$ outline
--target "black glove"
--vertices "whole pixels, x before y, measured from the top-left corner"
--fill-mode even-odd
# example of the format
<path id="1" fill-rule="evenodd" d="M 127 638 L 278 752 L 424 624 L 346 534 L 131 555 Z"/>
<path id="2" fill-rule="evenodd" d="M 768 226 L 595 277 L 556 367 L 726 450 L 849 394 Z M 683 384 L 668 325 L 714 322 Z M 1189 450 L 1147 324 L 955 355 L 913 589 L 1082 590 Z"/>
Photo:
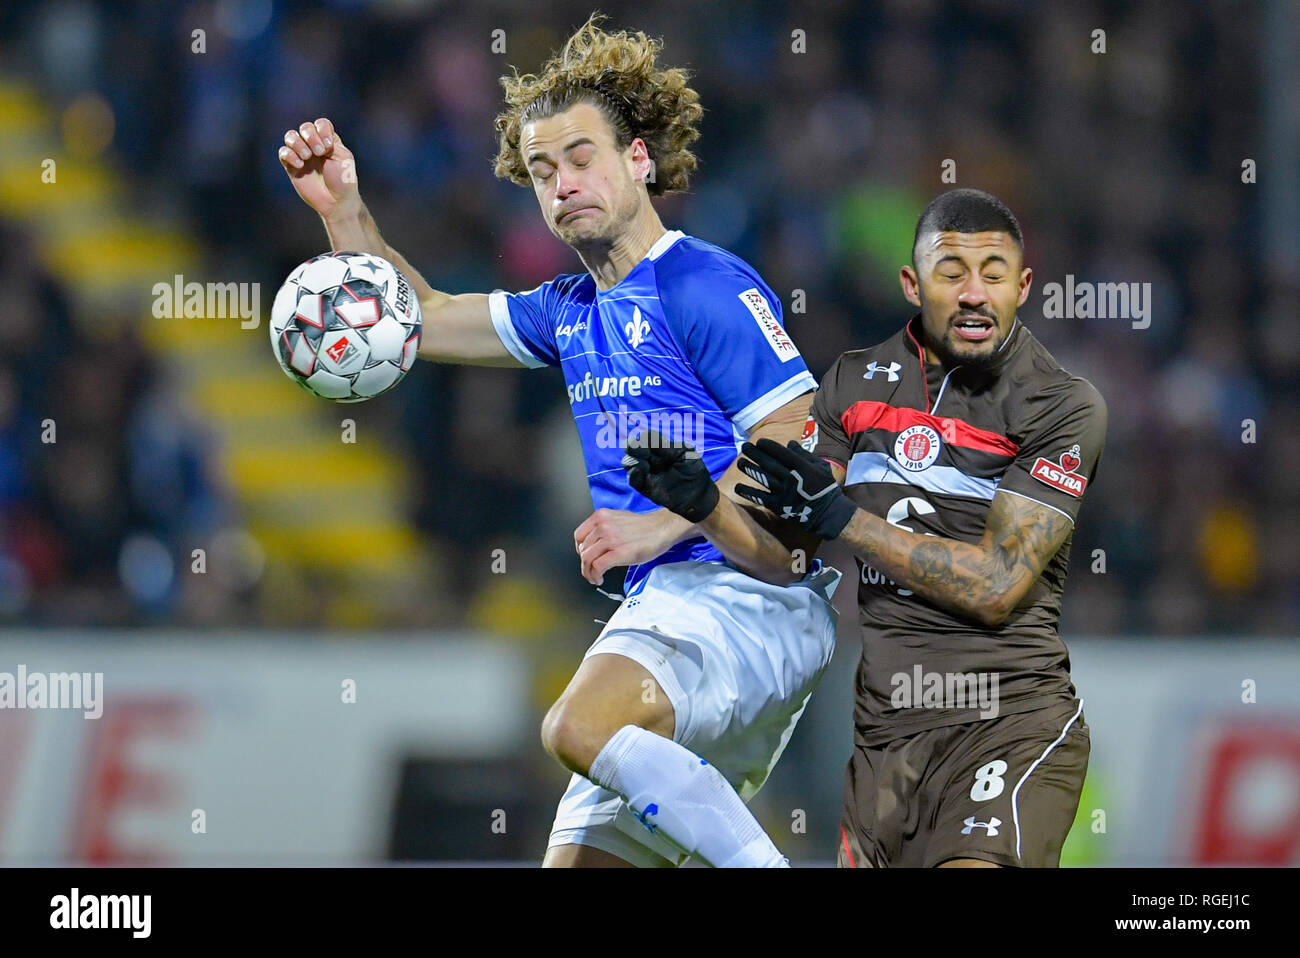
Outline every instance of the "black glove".
<path id="1" fill-rule="evenodd" d="M 686 442 L 670 442 L 668 438 L 656 432 L 646 431 L 628 440 L 622 464 L 627 471 L 630 485 L 653 502 L 695 523 L 702 521 L 714 510 L 719 500 L 719 491 L 699 453 Z"/>
<path id="2" fill-rule="evenodd" d="M 803 528 L 825 540 L 837 538 L 853 516 L 857 508 L 836 483 L 829 465 L 823 460 L 808 452 L 792 439 L 785 448 L 769 438 L 759 438 L 757 445 L 747 442 L 743 446 L 739 467 L 746 475 L 767 487 L 762 489 L 744 485 L 736 485 L 736 494 L 766 508 L 780 518 L 797 522 Z"/>

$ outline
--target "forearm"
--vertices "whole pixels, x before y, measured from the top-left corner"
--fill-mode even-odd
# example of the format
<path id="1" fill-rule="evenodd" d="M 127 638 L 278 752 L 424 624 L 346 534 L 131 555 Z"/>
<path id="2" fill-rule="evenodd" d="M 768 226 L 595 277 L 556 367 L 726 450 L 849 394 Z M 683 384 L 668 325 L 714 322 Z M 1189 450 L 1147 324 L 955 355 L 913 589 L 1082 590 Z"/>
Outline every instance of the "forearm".
<path id="1" fill-rule="evenodd" d="M 332 249 L 365 252 L 386 259 L 409 281 L 420 304 L 424 327 L 417 354 L 422 358 L 444 363 L 518 368 L 520 364 L 500 341 L 491 321 L 487 294 L 450 294 L 433 289 L 413 266 L 384 240 L 368 210 L 361 204 L 357 209 L 323 219 Z"/>
<path id="2" fill-rule="evenodd" d="M 686 530 L 688 535 L 704 535 L 733 566 L 756 578 L 783 586 L 803 577 L 820 540 L 762 510 L 754 510 L 736 491 L 737 483 L 747 479 L 736 459 L 715 482 L 710 480 L 708 471 L 698 453 L 686 459 L 687 446 L 675 446 L 664 437 L 654 434 L 654 441 L 629 443 L 624 462 L 632 487 L 656 502 L 700 521 Z M 750 434 L 789 439 L 799 435 L 808 419 L 811 391 L 788 402 L 753 426 Z M 656 455 L 653 450 L 677 450 L 669 453 Z"/>
<path id="3" fill-rule="evenodd" d="M 801 563 L 795 552 L 770 531 L 758 523 L 748 510 L 722 495 L 716 508 L 696 527 L 723 555 L 731 564 L 754 578 L 784 586 L 799 579 L 806 573 L 806 561 Z"/>
<path id="4" fill-rule="evenodd" d="M 355 210 L 322 219 L 332 250 L 349 250 L 367 253 L 386 259 L 407 278 L 421 303 L 422 308 L 426 313 L 450 299 L 449 295 L 433 289 L 421 275 L 402 255 L 386 243 L 368 209 L 362 204 Z"/>
<path id="5" fill-rule="evenodd" d="M 697 525 L 667 509 L 661 508 L 655 513 L 663 524 L 664 545 L 662 551 L 666 551 L 686 540 L 703 534 Z"/>
<path id="6" fill-rule="evenodd" d="M 941 537 L 914 533 L 895 526 L 859 507 L 839 537 L 875 569 L 903 587 L 938 605 L 991 626 L 999 625 L 1008 615 L 1021 594 L 1023 573 L 1003 550 Z"/>
<path id="7" fill-rule="evenodd" d="M 793 526 L 773 520 L 765 525 L 757 519 L 755 513 L 739 501 L 735 492 L 736 484 L 747 479 L 741 471 L 737 459 L 717 481 L 720 497 L 719 505 L 697 528 L 724 556 L 730 563 L 753 577 L 779 585 L 786 585 L 801 578 L 806 572 L 808 562 L 820 541 L 800 534 Z M 787 543 L 773 529 L 779 529 L 792 540 Z"/>

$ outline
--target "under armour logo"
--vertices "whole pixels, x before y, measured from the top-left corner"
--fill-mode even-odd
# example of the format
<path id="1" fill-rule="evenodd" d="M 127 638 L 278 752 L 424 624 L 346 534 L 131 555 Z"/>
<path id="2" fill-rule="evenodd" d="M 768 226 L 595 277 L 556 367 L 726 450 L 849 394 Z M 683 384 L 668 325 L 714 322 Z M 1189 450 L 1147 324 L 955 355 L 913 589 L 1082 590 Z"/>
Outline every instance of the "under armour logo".
<path id="1" fill-rule="evenodd" d="M 999 835 L 998 826 L 1002 824 L 1001 820 L 993 816 L 988 823 L 976 821 L 973 815 L 964 820 L 965 826 L 960 834 L 967 835 L 971 834 L 973 829 L 977 827 L 984 827 L 987 831 L 987 835 L 991 837 Z"/>
<path id="2" fill-rule="evenodd" d="M 647 817 L 656 815 L 658 811 L 658 807 L 656 803 L 652 803 L 647 806 L 645 810 L 637 816 L 638 820 L 652 833 L 657 833 L 657 826 L 647 821 Z"/>
<path id="3" fill-rule="evenodd" d="M 888 377 L 888 382 L 895 382 L 899 380 L 899 372 L 902 366 L 897 362 L 892 362 L 886 367 L 881 367 L 876 361 L 872 361 L 868 366 L 863 378 L 869 380 L 873 379 L 874 375 L 879 372 L 886 373 Z"/>
<path id="4" fill-rule="evenodd" d="M 633 349 L 637 349 L 650 332 L 650 326 L 642 317 L 639 307 L 634 307 L 633 318 L 625 325 L 625 330 L 629 343 Z"/>
<path id="5" fill-rule="evenodd" d="M 783 506 L 782 519 L 793 519 L 801 523 L 807 522 L 811 514 L 812 510 L 810 506 L 805 506 L 796 513 L 791 506 Z"/>

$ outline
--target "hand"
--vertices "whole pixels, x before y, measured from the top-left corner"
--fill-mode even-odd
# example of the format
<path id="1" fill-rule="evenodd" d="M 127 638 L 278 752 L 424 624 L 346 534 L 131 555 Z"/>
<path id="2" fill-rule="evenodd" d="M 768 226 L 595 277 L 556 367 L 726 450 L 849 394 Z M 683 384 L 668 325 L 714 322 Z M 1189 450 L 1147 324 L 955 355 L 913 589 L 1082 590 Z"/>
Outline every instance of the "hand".
<path id="1" fill-rule="evenodd" d="M 748 442 L 743 445 L 739 467 L 744 474 L 768 487 L 764 490 L 741 484 L 735 486 L 737 495 L 766 508 L 781 518 L 796 522 L 811 533 L 827 540 L 837 538 L 853 516 L 857 508 L 840 489 L 827 462 L 804 450 L 794 439 L 784 447 L 769 438 L 761 438 L 756 445 Z"/>
<path id="2" fill-rule="evenodd" d="M 320 118 L 313 123 L 305 121 L 298 129 L 286 131 L 283 145 L 277 153 L 298 195 L 314 210 L 325 219 L 353 214 L 360 210 L 361 203 L 353 153 L 342 143 L 329 118 Z"/>
<path id="3" fill-rule="evenodd" d="M 701 456 L 686 442 L 673 442 L 657 432 L 646 431 L 628 441 L 622 463 L 627 471 L 630 485 L 648 499 L 695 524 L 703 521 L 717 506 L 720 495 Z"/>
<path id="4" fill-rule="evenodd" d="M 603 508 L 597 510 L 574 530 L 575 548 L 580 557 L 582 576 L 594 585 L 603 585 L 604 574 L 611 568 L 636 564 L 654 559 L 682 539 L 681 531 L 686 526 L 679 518 L 659 510 L 643 513 Z"/>

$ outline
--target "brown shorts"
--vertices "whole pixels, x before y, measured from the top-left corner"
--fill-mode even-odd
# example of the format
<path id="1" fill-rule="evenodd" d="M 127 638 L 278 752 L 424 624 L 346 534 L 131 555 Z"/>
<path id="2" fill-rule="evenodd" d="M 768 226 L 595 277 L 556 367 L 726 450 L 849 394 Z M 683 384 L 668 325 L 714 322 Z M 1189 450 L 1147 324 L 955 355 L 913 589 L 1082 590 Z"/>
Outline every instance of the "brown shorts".
<path id="1" fill-rule="evenodd" d="M 954 858 L 979 859 L 1010 867 L 1057 867 L 1062 846 L 1076 815 L 1089 757 L 1090 736 L 1079 699 L 1046 708 L 914 733 L 871 749 L 855 745 L 846 773 L 838 862 L 839 867 L 932 867 Z"/>

